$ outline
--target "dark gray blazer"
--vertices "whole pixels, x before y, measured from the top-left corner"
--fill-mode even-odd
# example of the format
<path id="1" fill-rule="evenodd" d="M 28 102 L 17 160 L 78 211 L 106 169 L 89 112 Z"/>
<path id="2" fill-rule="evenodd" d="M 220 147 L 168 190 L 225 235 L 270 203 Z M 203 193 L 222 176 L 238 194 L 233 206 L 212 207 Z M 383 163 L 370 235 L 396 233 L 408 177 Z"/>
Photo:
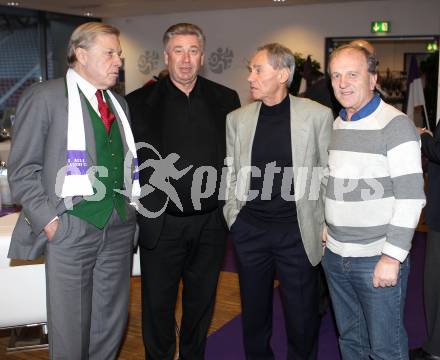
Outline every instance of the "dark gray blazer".
<path id="1" fill-rule="evenodd" d="M 67 92 L 64 77 L 31 86 L 23 94 L 18 105 L 13 130 L 11 150 L 8 162 L 8 178 L 14 200 L 22 206 L 22 211 L 13 232 L 8 257 L 22 259 L 35 259 L 43 254 L 47 240 L 43 229 L 52 219 L 66 211 L 66 202 L 55 194 L 61 190 L 63 176 L 59 176 L 57 184 L 57 176 L 60 169 L 66 165 L 68 114 Z M 89 167 L 96 164 L 96 150 L 93 130 L 89 113 L 83 98 L 82 105 Z M 128 151 L 121 120 L 115 113 L 124 145 L 124 154 Z M 127 104 L 123 98 L 114 94 L 124 110 L 128 115 Z M 74 197 L 73 204 L 78 203 L 83 197 Z"/>

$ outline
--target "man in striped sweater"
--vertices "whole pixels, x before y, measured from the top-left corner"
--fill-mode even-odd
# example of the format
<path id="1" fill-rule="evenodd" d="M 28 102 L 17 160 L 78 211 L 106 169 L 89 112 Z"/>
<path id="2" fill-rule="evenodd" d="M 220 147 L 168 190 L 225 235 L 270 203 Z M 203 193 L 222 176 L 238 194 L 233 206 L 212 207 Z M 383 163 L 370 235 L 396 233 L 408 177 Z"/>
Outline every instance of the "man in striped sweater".
<path id="1" fill-rule="evenodd" d="M 343 107 L 333 126 L 332 140 L 329 149 L 329 173 L 325 209 L 326 220 L 328 227 L 327 246 L 323 261 L 340 336 L 339 341 L 343 359 L 382 359 L 387 360 L 408 359 L 408 344 L 403 322 L 403 313 L 409 267 L 408 256 L 414 231 L 422 208 L 425 204 L 419 138 L 415 127 L 404 114 L 382 101 L 374 91 L 377 78 L 375 56 L 362 47 L 350 44 L 336 49 L 330 56 L 329 71 L 335 96 Z"/>

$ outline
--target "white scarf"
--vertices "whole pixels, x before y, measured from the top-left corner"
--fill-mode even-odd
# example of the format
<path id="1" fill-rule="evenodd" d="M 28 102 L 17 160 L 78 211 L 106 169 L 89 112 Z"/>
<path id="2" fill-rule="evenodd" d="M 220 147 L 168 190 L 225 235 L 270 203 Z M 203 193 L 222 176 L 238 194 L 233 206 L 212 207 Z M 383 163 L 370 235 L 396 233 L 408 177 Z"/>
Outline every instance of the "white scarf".
<path id="1" fill-rule="evenodd" d="M 61 192 L 61 197 L 64 198 L 72 196 L 88 196 L 94 194 L 92 184 L 87 173 L 88 167 L 83 115 L 79 91 L 74 70 L 70 69 L 67 72 L 66 77 L 68 96 L 68 120 L 67 143 L 67 163 L 66 172 Z M 109 90 L 105 90 L 111 101 L 122 123 L 127 146 L 133 158 L 134 173 L 133 174 L 133 182 L 131 185 L 131 198 L 140 196 L 139 172 L 134 139 L 126 115 L 121 106 L 114 96 Z"/>

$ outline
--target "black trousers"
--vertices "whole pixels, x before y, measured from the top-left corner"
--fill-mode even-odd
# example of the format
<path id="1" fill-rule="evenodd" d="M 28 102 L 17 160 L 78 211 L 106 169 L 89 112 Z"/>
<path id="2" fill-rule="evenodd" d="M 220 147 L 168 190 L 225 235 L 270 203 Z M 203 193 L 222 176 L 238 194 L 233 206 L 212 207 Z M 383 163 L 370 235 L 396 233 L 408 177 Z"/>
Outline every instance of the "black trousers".
<path id="1" fill-rule="evenodd" d="M 175 317 L 175 309 L 179 283 L 182 278 L 183 284 L 182 302 L 183 316 L 180 330 L 179 359 L 197 360 L 204 359 L 207 334 L 213 312 L 219 273 L 224 257 L 226 245 L 226 231 L 221 220 L 219 210 L 207 214 L 184 217 L 178 217 L 166 215 L 165 222 L 156 248 L 150 249 L 140 248 L 142 293 L 142 327 L 146 356 L 150 360 L 172 360 L 176 350 Z"/>
<path id="2" fill-rule="evenodd" d="M 428 339 L 422 347 L 429 353 L 440 356 L 440 280 L 440 268 L 439 264 L 440 260 L 440 232 L 430 230 L 427 237 L 425 261 L 424 286 L 424 300 L 427 324 Z"/>
<path id="3" fill-rule="evenodd" d="M 288 345 L 288 353 L 287 358 L 293 360 L 307 360 L 316 359 L 319 326 L 318 303 L 319 297 L 317 268 L 310 264 L 304 249 L 299 231 L 279 231 L 271 229 L 259 229 L 238 218 L 231 228 L 231 235 L 238 262 L 242 309 L 243 335 L 246 360 L 273 360 L 274 356 L 270 343 L 272 331 L 273 295 L 274 273 L 278 273 L 286 326 Z"/>

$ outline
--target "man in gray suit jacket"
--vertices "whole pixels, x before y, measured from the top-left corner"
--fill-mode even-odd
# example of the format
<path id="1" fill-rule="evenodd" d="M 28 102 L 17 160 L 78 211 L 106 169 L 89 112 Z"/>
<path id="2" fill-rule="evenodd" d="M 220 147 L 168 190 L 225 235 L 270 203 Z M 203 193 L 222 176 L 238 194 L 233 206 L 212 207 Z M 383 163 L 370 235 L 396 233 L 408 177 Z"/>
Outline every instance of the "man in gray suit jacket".
<path id="1" fill-rule="evenodd" d="M 245 352 L 247 359 L 275 359 L 270 344 L 272 329 L 272 301 L 274 276 L 278 273 L 285 316 L 288 341 L 288 359 L 315 359 L 319 325 L 318 310 L 318 275 L 316 267 L 322 256 L 321 236 L 324 228 L 322 172 L 327 165 L 327 149 L 329 144 L 333 117 L 330 109 L 309 100 L 289 96 L 287 90 L 293 77 L 295 63 L 293 54 L 288 48 L 276 43 L 260 47 L 250 63 L 248 79 L 252 96 L 256 101 L 229 114 L 227 120 L 227 156 L 229 181 L 224 212 L 230 231 L 238 261 Z"/>
<path id="2" fill-rule="evenodd" d="M 112 359 L 116 357 L 126 324 L 129 300 L 129 283 L 132 247 L 135 228 L 135 211 L 122 193 L 131 189 L 131 179 L 124 179 L 125 175 L 131 178 L 131 164 L 125 166 L 124 159 L 128 152 L 135 157 L 134 142 L 128 121 L 125 100 L 107 89 L 115 84 L 121 64 L 121 52 L 118 29 L 102 23 L 86 23 L 77 28 L 72 34 L 68 48 L 69 69 L 66 77 L 34 85 L 25 91 L 18 105 L 9 160 L 9 180 L 14 198 L 22 205 L 22 211 L 12 236 L 9 258 L 34 259 L 44 254 L 46 267 L 49 346 L 51 359 Z"/>

